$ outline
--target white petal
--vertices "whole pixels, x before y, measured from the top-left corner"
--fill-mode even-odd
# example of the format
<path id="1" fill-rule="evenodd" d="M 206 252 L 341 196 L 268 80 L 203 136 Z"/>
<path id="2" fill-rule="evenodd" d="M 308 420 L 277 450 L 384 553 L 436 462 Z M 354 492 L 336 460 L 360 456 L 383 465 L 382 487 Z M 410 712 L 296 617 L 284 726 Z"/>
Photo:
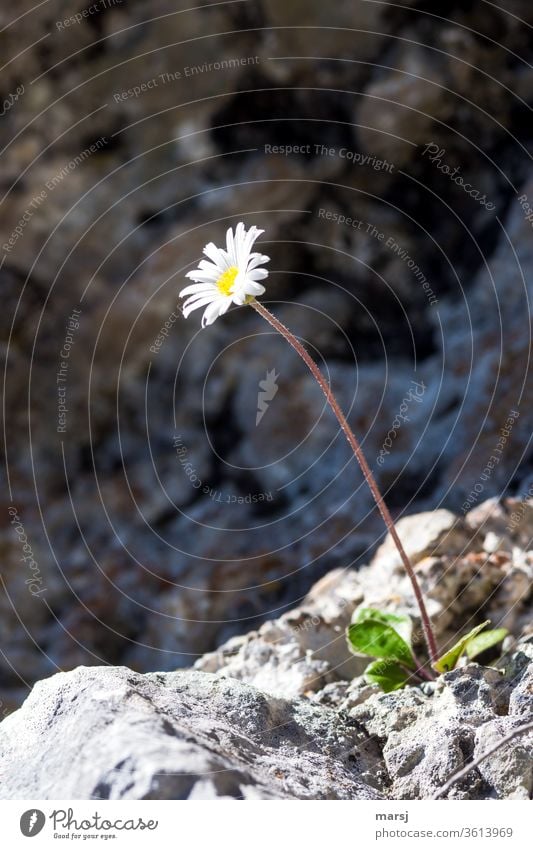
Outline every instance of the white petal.
<path id="1" fill-rule="evenodd" d="M 219 316 L 225 314 L 231 305 L 232 302 L 230 298 L 228 298 L 224 300 L 224 301 L 220 306 Z"/>
<path id="2" fill-rule="evenodd" d="M 228 228 L 226 235 L 226 239 L 227 253 L 230 265 L 237 265 L 237 257 L 235 247 L 233 232 L 232 228 Z"/>
<path id="3" fill-rule="evenodd" d="M 196 284 L 197 288 L 195 290 L 188 293 L 191 296 L 188 300 L 190 301 L 195 298 L 200 297 L 204 297 L 208 295 L 219 295 L 220 293 L 217 288 L 211 284 Z M 192 286 L 187 288 L 192 289 Z"/>
<path id="4" fill-rule="evenodd" d="M 246 247 L 246 238 L 247 240 L 246 231 L 243 222 L 239 222 L 236 228 L 235 239 L 235 253 L 237 261 L 237 265 L 240 267 L 244 266 L 246 262 L 248 254 Z"/>
<path id="5" fill-rule="evenodd" d="M 257 253 L 251 253 L 248 264 L 248 270 L 255 268 L 259 265 L 266 263 L 270 261 L 270 257 Z"/>
<path id="6" fill-rule="evenodd" d="M 246 302 L 247 297 L 251 295 L 255 297 L 264 293 L 265 289 L 261 284 L 250 281 L 245 281 L 232 295 L 232 299 L 235 304 L 242 305 Z"/>
<path id="7" fill-rule="evenodd" d="M 222 273 L 223 273 L 222 269 L 218 266 L 207 260 L 201 260 L 199 264 L 199 269 L 213 274 L 213 275 L 218 277 Z"/>
<path id="8" fill-rule="evenodd" d="M 207 307 L 202 318 L 202 327 L 212 324 L 219 316 L 221 307 L 223 304 L 225 299 L 220 298 L 216 300 Z"/>
<path id="9" fill-rule="evenodd" d="M 189 271 L 185 276 L 192 280 L 201 284 L 208 284 L 215 285 L 216 279 L 219 278 L 214 278 L 211 272 L 207 272 L 199 270 Z"/>
<path id="10" fill-rule="evenodd" d="M 217 299 L 213 296 L 208 296 L 190 301 L 183 305 L 183 313 L 185 318 L 188 318 L 191 312 L 197 309 L 210 304 L 214 302 Z"/>
<path id="11" fill-rule="evenodd" d="M 179 297 L 183 297 L 197 293 L 201 293 L 209 291 L 212 287 L 212 284 L 208 283 L 194 283 L 191 285 L 186 287 L 186 288 L 179 292 Z"/>
<path id="12" fill-rule="evenodd" d="M 246 276 L 247 278 L 255 281 L 258 280 L 262 280 L 267 278 L 269 273 L 266 269 L 258 268 L 248 272 Z"/>
<path id="13" fill-rule="evenodd" d="M 245 226 L 243 222 L 239 222 L 236 227 L 235 232 L 235 243 L 236 245 L 243 242 L 246 234 Z"/>
<path id="14" fill-rule="evenodd" d="M 203 252 L 212 262 L 215 266 L 223 271 L 229 266 L 226 252 L 215 246 L 215 244 L 211 242 L 205 246 Z"/>
<path id="15" fill-rule="evenodd" d="M 244 287 L 244 291 L 246 294 L 250 294 L 255 296 L 263 294 L 266 291 L 264 286 L 257 282 L 251 280 L 247 280 Z"/>
<path id="16" fill-rule="evenodd" d="M 261 230 L 254 226 L 252 226 L 249 231 L 246 237 L 246 249 L 248 254 L 250 253 L 254 243 L 264 232 L 264 230 Z"/>
<path id="17" fill-rule="evenodd" d="M 199 302 L 207 302 L 211 301 L 215 299 L 219 296 L 218 292 L 210 289 L 201 293 L 197 293 L 193 295 L 185 301 L 183 305 L 183 309 L 189 310 L 190 306 Z"/>

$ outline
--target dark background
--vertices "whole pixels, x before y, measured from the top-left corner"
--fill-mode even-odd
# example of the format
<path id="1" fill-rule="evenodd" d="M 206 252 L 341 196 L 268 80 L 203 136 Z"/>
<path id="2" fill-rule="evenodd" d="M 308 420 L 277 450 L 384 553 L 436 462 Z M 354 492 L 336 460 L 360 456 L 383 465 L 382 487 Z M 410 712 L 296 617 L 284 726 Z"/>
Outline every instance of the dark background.
<path id="1" fill-rule="evenodd" d="M 265 229 L 259 248 L 272 257 L 265 301 L 304 340 L 326 371 L 375 471 L 394 516 L 446 506 L 460 513 L 473 488 L 482 485 L 473 502 L 527 490 L 531 473 L 530 301 L 533 265 L 532 232 L 520 195 L 532 202 L 533 9 L 529 0 L 502 3 L 245 0 L 210 5 L 169 2 L 47 2 L 35 8 L 26 0 L 0 12 L 4 113 L 0 124 L 2 353 L 5 363 L 5 475 L 0 587 L 0 686 L 4 712 L 18 703 L 36 679 L 79 664 L 122 663 L 143 671 L 189 665 L 201 653 L 292 606 L 328 569 L 365 563 L 384 532 L 367 490 L 320 392 L 292 351 L 248 308 L 238 309 L 202 332 L 198 312 L 186 322 L 178 313 L 178 293 L 208 240 L 222 245 L 226 228 L 241 221 Z M 69 316 L 81 309 L 68 361 L 65 432 L 58 433 L 57 377 Z M 14 505 L 31 548 L 43 591 L 35 596 L 28 589 L 29 571 L 7 509 Z M 425 386 L 421 402 L 413 402 L 382 465 L 376 458 L 414 381 Z M 255 424 L 259 383 L 274 368 L 279 390 L 259 425 Z M 490 475 L 484 471 L 512 411 L 520 413 Z M 284 155 L 265 152 L 265 145 L 310 145 L 310 153 Z M 175 437 L 181 440 L 196 488 L 176 452 Z M 478 196 L 473 198 L 450 177 L 455 168 Z M 434 295 L 429 297 L 408 260 L 417 265 Z M 8 240 L 27 211 L 21 234 L 10 247 Z M 358 229 L 338 221 L 340 215 L 363 222 Z M 424 150 L 431 143 L 441 152 L 434 162 Z M 169 336 L 151 351 L 166 321 Z M 333 156 L 316 154 L 315 144 L 334 149 Z"/>

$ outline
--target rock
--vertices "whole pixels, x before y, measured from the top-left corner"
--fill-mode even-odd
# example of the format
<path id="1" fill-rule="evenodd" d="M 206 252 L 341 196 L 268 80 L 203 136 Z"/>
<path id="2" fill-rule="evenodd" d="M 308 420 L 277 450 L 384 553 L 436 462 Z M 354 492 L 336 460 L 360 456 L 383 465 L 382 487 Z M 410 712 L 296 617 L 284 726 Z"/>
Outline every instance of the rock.
<path id="1" fill-rule="evenodd" d="M 320 55 L 324 57 L 344 57 L 349 60 L 355 55 L 367 59 L 379 54 L 383 40 L 383 25 L 384 11 L 378 6 L 363 4 L 352 7 L 337 7 L 336 14 L 332 19 L 331 10 L 318 0 L 295 0 L 290 5 L 280 0 L 264 0 L 263 6 L 266 18 L 274 28 L 269 40 L 276 53 L 285 56 L 310 56 L 309 50 L 316 50 L 316 29 L 320 34 Z M 303 67 L 307 73 L 316 72 L 316 65 L 306 62 Z M 276 62 L 276 71 L 279 75 L 285 70 L 281 62 Z M 295 72 L 302 73 L 302 61 L 295 65 Z M 328 67 L 324 61 L 325 68 L 318 71 L 327 78 Z"/>
<path id="2" fill-rule="evenodd" d="M 383 742 L 383 755 L 392 784 L 389 791 L 392 799 L 409 799 L 430 798 L 455 772 L 480 755 L 497 736 L 506 734 L 516 726 L 518 720 L 512 715 L 502 717 L 509 710 L 509 693 L 498 671 L 472 665 L 443 675 L 433 696 L 429 698 L 411 688 L 387 695 L 374 695 L 350 711 L 350 715 Z M 496 754 L 487 768 L 478 767 L 484 782 L 479 781 L 479 773 L 475 770 L 452 787 L 448 798 L 526 798 L 532 779 L 533 737 L 511 741 L 500 754 Z"/>
<path id="3" fill-rule="evenodd" d="M 520 548 L 524 528 L 506 526 L 511 550 L 485 551 L 486 538 L 499 533 L 509 505 L 505 501 L 474 510 L 467 522 L 444 510 L 403 519 L 397 524 L 428 600 L 439 645 L 443 652 L 463 633 L 492 613 L 495 627 L 507 620 L 512 631 L 503 648 L 492 649 L 488 666 L 462 660 L 458 667 L 435 680 L 386 694 L 366 682 L 363 673 L 369 659 L 349 653 L 345 630 L 358 608 L 373 606 L 414 616 L 414 647 L 421 658 L 424 650 L 411 586 L 388 539 L 369 564 L 357 570 L 333 569 L 313 587 L 300 605 L 246 634 L 233 637 L 215 651 L 201 657 L 194 670 L 140 674 L 123 667 L 82 667 L 41 680 L 21 708 L 0 722 L 0 754 L 3 798 L 371 799 L 430 799 L 456 773 L 533 715 L 533 625 L 531 621 L 531 553 Z M 447 795 L 455 799 L 529 798 L 532 788 L 533 734 L 516 738 L 453 785 Z M 172 603 L 187 600 L 187 594 L 169 591 L 165 613 L 188 621 L 188 611 L 172 609 Z M 82 639 L 84 622 L 65 615 L 61 624 Z M 209 587 L 210 571 L 197 569 L 194 587 Z M 96 592 L 91 604 L 104 615 L 110 610 Z M 194 639 L 200 642 L 205 623 L 189 624 Z M 127 618 L 128 605 L 113 615 Z M 170 641 L 165 648 L 173 657 L 174 647 Z M 161 630 L 171 640 L 172 628 Z"/>
<path id="4" fill-rule="evenodd" d="M 487 785 L 492 786 L 498 798 L 530 800 L 533 789 L 533 733 L 530 731 L 517 737 L 511 743 L 506 745 L 482 761 L 477 769 Z M 478 729 L 475 736 L 475 757 L 479 757 L 496 745 L 515 728 L 532 719 L 533 711 L 530 704 L 528 719 L 511 717 L 507 719 L 497 719 L 485 724 Z"/>
<path id="5" fill-rule="evenodd" d="M 362 600 L 361 590 L 354 575 L 337 569 L 317 584 L 306 603 L 276 620 L 266 623 L 257 631 L 221 646 L 217 651 L 207 654 L 195 663 L 196 668 L 245 681 L 280 696 L 291 697 L 315 692 L 340 678 L 351 678 L 361 670 L 361 661 L 349 654 L 344 633 L 356 604 Z"/>
<path id="6" fill-rule="evenodd" d="M 0 724 L 1 799 L 217 799 L 429 799 L 453 774 L 531 716 L 531 693 L 523 716 L 523 694 L 531 688 L 531 662 L 519 682 L 506 679 L 498 670 L 471 664 L 442 676 L 431 691 L 412 686 L 386 695 L 360 681 L 329 683 L 311 699 L 278 697 L 234 679 L 189 670 L 141 675 L 123 667 L 83 667 L 39 681 L 22 707 Z M 528 798 L 532 788 L 533 734 L 514 738 L 496 754 L 451 787 L 450 799 Z"/>
<path id="7" fill-rule="evenodd" d="M 430 512 L 406 517 L 397 522 L 396 527 L 398 535 L 407 554 L 414 565 L 426 557 L 437 557 L 443 554 L 450 556 L 464 554 L 474 546 L 475 538 L 470 529 L 454 514 L 448 510 L 438 509 Z M 374 563 L 378 564 L 383 561 L 401 564 L 401 560 L 395 545 L 391 537 L 387 536 L 386 540 L 376 553 Z"/>
<path id="8" fill-rule="evenodd" d="M 346 644 L 345 629 L 359 608 L 372 607 L 410 615 L 414 621 L 413 641 L 416 651 L 424 655 L 425 649 L 418 611 L 409 579 L 400 565 L 398 555 L 388 537 L 370 563 L 357 571 L 333 570 L 313 587 L 301 605 L 276 620 L 265 623 L 259 630 L 220 647 L 197 661 L 195 667 L 224 676 L 230 676 L 286 697 L 321 692 L 327 685 L 362 674 L 367 664 L 365 659 L 351 655 Z M 398 524 L 398 531 L 416 567 L 417 576 L 426 596 L 428 610 L 433 619 L 437 640 L 443 651 L 452 646 L 461 634 L 479 622 L 490 619 L 494 627 L 508 627 L 518 637 L 531 621 L 532 566 L 514 566 L 511 554 L 503 552 L 488 554 L 481 550 L 483 538 L 476 525 L 470 526 L 449 511 L 439 510 L 402 519 Z M 501 521 L 498 507 L 493 513 L 485 511 L 483 522 L 486 534 Z M 428 552 L 437 552 L 441 556 L 428 556 Z"/>
<path id="9" fill-rule="evenodd" d="M 423 48 L 401 45 L 392 54 L 395 71 L 378 76 L 369 85 L 357 110 L 357 123 L 361 125 L 359 132 L 364 149 L 392 161 L 399 168 L 409 162 L 418 146 L 431 138 L 432 123 L 436 120 L 446 121 L 453 108 L 453 99 L 442 90 L 442 62 L 435 62 L 429 51 Z"/>
<path id="10" fill-rule="evenodd" d="M 334 629 L 337 634 L 337 645 L 330 645 L 331 625 L 319 617 L 315 617 L 309 612 L 302 612 L 297 615 L 288 614 L 277 621 L 264 624 L 257 632 L 253 632 L 244 638 L 236 638 L 223 645 L 219 650 L 203 657 L 195 664 L 196 668 L 248 682 L 274 695 L 289 697 L 311 693 L 337 678 L 339 673 L 357 670 L 355 659 L 350 657 L 347 652 L 342 628 L 337 625 Z"/>
<path id="11" fill-rule="evenodd" d="M 516 676 L 509 682 L 509 686 L 513 688 L 509 700 L 509 712 L 514 715 L 522 716 L 525 723 L 533 718 L 533 664 L 530 663 L 525 666 L 520 676 Z"/>
<path id="12" fill-rule="evenodd" d="M 382 799 L 379 777 L 379 752 L 356 723 L 318 705 L 269 698 L 252 687 L 233 681 L 222 681 L 204 673 L 186 672 L 140 675 L 125 668 L 79 668 L 72 672 L 59 674 L 38 683 L 22 708 L 0 725 L 0 751 L 3 778 L 0 793 L 2 799 L 200 799 L 221 798 L 244 799 Z"/>

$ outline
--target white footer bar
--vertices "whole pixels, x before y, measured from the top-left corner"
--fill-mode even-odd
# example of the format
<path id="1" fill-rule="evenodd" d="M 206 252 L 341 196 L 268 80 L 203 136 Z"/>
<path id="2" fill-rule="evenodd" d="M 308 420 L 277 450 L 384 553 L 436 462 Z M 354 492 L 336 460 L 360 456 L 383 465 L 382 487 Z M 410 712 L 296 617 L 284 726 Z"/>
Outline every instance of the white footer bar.
<path id="1" fill-rule="evenodd" d="M 532 805 L 527 801 L 417 801 L 377 802 L 355 801 L 309 801 L 304 805 L 299 801 L 193 802 L 171 801 L 0 801 L 1 842 L 4 847 L 46 847 L 77 844 L 82 845 L 124 847 L 188 847 L 196 844 L 221 849 L 282 849 L 287 847 L 331 849 L 364 849 L 374 846 L 384 849 L 408 846 L 412 849 L 443 847 L 461 849 L 490 846 L 494 849 L 524 849 L 533 844 Z"/>

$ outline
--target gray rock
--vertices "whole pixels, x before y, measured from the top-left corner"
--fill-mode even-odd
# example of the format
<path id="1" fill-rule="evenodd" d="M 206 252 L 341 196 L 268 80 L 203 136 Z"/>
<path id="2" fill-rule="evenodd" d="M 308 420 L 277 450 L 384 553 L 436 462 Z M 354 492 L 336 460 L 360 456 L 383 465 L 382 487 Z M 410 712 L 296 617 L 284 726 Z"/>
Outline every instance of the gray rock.
<path id="1" fill-rule="evenodd" d="M 197 661 L 196 668 L 245 681 L 270 692 L 287 697 L 320 692 L 325 686 L 338 680 L 351 679 L 365 671 L 366 659 L 351 655 L 346 644 L 345 629 L 359 607 L 375 607 L 413 616 L 415 646 L 422 654 L 424 649 L 418 614 L 410 582 L 399 562 L 396 550 L 388 538 L 370 563 L 357 571 L 334 569 L 313 587 L 301 605 L 278 619 L 265 623 L 259 630 L 225 644 Z M 517 555 L 505 551 L 488 554 L 482 550 L 484 536 L 501 523 L 500 508 L 494 505 L 494 515 L 485 510 L 482 521 L 469 525 L 446 509 L 403 518 L 398 524 L 399 533 L 416 567 L 418 577 L 426 596 L 439 644 L 443 650 L 450 647 L 458 636 L 484 619 L 491 619 L 494 627 L 507 626 L 518 637 L 525 632 L 531 620 L 530 605 L 533 589 L 533 565 L 526 563 L 514 566 Z M 511 532 L 510 543 L 516 547 L 516 538 Z"/>
<path id="2" fill-rule="evenodd" d="M 373 695 L 363 704 L 351 710 L 350 714 L 383 743 L 383 758 L 392 783 L 389 792 L 391 798 L 398 799 L 430 798 L 452 775 L 525 720 L 522 715 L 518 721 L 509 698 L 509 689 L 498 671 L 472 664 L 447 674 L 440 679 L 434 695 L 429 698 L 413 688 L 386 695 Z M 451 788 L 449 798 L 528 798 L 533 778 L 533 734 L 512 741 Z M 513 691 L 511 700 L 520 700 L 520 693 Z"/>
<path id="3" fill-rule="evenodd" d="M 509 681 L 509 685 L 512 690 L 509 700 L 509 712 L 522 717 L 525 722 L 533 720 L 533 663 L 529 662 L 520 673 L 515 676 Z"/>
<path id="4" fill-rule="evenodd" d="M 8 799 L 108 799 L 421 799 L 431 797 L 454 774 L 531 716 L 531 664 L 524 666 L 523 658 L 514 665 L 523 671 L 511 680 L 498 671 L 473 664 L 440 677 L 431 693 L 415 686 L 385 695 L 359 681 L 328 684 L 310 700 L 279 698 L 236 680 L 193 671 L 141 675 L 122 667 L 84 667 L 38 682 L 25 704 L 0 724 L 1 798 Z M 517 737 L 455 784 L 448 796 L 459 799 L 528 798 L 533 785 L 533 734 Z"/>
<path id="5" fill-rule="evenodd" d="M 498 797 L 503 798 L 530 800 L 533 792 L 533 733 L 530 731 L 520 736 L 483 760 L 477 768 L 487 785 L 491 786 Z M 479 757 L 496 745 L 515 728 L 533 719 L 533 711 L 530 704 L 528 718 L 518 717 L 499 718 L 485 724 L 478 729 L 475 736 L 475 757 Z"/>
<path id="6" fill-rule="evenodd" d="M 396 529 L 406 552 L 414 565 L 426 557 L 436 557 L 442 555 L 461 555 L 472 549 L 476 541 L 471 529 L 451 511 L 443 509 L 438 509 L 431 511 L 402 518 L 396 524 Z M 376 553 L 374 563 L 379 564 L 384 561 L 388 564 L 393 563 L 400 565 L 401 561 L 395 545 L 391 537 L 387 536 L 386 540 Z"/>
<path id="7" fill-rule="evenodd" d="M 188 798 L 381 799 L 379 749 L 357 723 L 317 704 L 272 698 L 247 685 L 196 672 L 139 675 L 125 668 L 81 668 L 38 682 L 23 707 L 5 720 L 0 727 L 1 799 L 91 799 L 184 799 Z"/>
<path id="8" fill-rule="evenodd" d="M 506 504 L 473 510 L 466 523 L 447 511 L 420 514 L 398 524 L 427 596 L 442 650 L 490 611 L 500 616 L 509 615 L 509 599 L 513 599 L 513 631 L 493 669 L 473 663 L 455 669 L 433 683 L 384 694 L 361 677 L 368 659 L 351 655 L 344 634 L 358 607 L 375 605 L 417 616 L 409 583 L 388 540 L 369 565 L 358 571 L 335 569 L 316 584 L 299 607 L 245 635 L 235 637 L 197 662 L 197 670 L 141 675 L 123 667 L 81 668 L 40 681 L 23 706 L 0 725 L 0 754 L 5 798 L 258 798 L 337 799 L 370 798 L 416 799 L 431 797 L 455 773 L 532 715 L 533 638 L 531 634 L 529 553 L 520 547 L 524 528 L 507 530 L 511 550 L 483 550 L 488 534 L 500 535 Z M 451 787 L 449 798 L 527 798 L 531 790 L 531 736 L 516 739 Z M 420 651 L 420 633 L 414 639 Z"/>

